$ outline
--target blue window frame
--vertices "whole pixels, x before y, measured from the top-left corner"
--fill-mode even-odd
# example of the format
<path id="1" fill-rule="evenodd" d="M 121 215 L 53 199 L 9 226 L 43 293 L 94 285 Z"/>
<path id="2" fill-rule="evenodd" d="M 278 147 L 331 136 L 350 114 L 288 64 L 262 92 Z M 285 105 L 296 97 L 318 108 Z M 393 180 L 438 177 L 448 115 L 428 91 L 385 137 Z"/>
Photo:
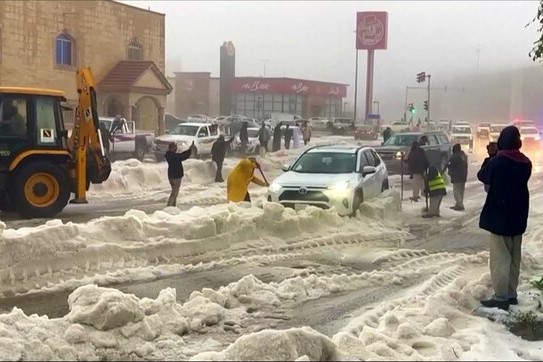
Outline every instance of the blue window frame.
<path id="1" fill-rule="evenodd" d="M 71 38 L 66 35 L 62 34 L 56 38 L 55 46 L 56 48 L 56 65 L 66 65 L 70 66 L 73 65 L 73 42 Z"/>

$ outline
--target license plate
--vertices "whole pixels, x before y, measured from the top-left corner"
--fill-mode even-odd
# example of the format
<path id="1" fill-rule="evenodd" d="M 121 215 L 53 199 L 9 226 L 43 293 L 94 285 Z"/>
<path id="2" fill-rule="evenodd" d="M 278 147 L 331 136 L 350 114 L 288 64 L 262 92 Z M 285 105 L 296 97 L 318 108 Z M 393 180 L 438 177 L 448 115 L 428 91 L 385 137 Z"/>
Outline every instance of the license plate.
<path id="1" fill-rule="evenodd" d="M 297 211 L 306 209 L 308 205 L 304 204 L 295 204 L 294 207 L 296 211 L 297 209 Z"/>

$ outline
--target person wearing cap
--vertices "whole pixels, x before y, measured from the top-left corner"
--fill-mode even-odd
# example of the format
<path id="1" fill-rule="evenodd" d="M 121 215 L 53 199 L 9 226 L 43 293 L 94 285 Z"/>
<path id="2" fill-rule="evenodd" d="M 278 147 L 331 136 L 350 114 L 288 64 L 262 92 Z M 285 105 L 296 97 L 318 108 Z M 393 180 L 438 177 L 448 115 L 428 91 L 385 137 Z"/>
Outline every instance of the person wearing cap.
<path id="1" fill-rule="evenodd" d="M 168 176 L 169 182 L 171 186 L 171 192 L 167 202 L 167 206 L 173 206 L 175 207 L 181 184 L 182 179 L 184 175 L 184 171 L 183 167 L 182 162 L 188 159 L 191 155 L 192 151 L 195 146 L 193 141 L 189 148 L 189 149 L 179 153 L 177 152 L 178 148 L 177 143 L 171 142 L 168 147 L 168 150 L 165 155 L 165 158 L 168 164 Z"/>
<path id="2" fill-rule="evenodd" d="M 529 195 L 528 184 L 532 171 L 532 162 L 520 150 L 522 146 L 521 136 L 518 128 L 514 126 L 508 126 L 502 130 L 497 142 L 498 150 L 496 156 L 490 158 L 482 167 L 478 173 L 478 179 L 485 185 L 489 185 L 486 200 L 480 215 L 479 227 L 490 233 L 489 237 L 490 257 L 490 271 L 494 295 L 489 299 L 481 300 L 482 307 L 497 308 L 504 310 L 508 310 L 510 306 L 518 304 L 517 293 L 521 261 L 521 248 L 523 235 L 526 230 L 529 211 Z"/>
<path id="3" fill-rule="evenodd" d="M 241 159 L 239 162 L 229 175 L 227 179 L 227 200 L 233 202 L 252 202 L 248 191 L 249 184 L 253 183 L 262 186 L 269 186 L 266 182 L 254 175 L 255 169 L 260 169 L 260 165 L 253 159 Z"/>

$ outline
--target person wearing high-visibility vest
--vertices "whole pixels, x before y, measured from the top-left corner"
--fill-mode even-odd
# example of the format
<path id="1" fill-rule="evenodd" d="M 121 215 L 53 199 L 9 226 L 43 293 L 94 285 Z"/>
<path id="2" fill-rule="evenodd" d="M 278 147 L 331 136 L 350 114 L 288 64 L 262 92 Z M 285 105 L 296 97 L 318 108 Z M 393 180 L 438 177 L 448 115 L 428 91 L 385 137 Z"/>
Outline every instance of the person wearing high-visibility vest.
<path id="1" fill-rule="evenodd" d="M 446 187 L 445 182 L 441 174 L 435 166 L 429 166 L 426 179 L 427 180 L 425 192 L 427 197 L 429 197 L 429 205 L 427 213 L 422 216 L 425 218 L 440 217 L 440 206 L 443 198 L 446 194 Z"/>

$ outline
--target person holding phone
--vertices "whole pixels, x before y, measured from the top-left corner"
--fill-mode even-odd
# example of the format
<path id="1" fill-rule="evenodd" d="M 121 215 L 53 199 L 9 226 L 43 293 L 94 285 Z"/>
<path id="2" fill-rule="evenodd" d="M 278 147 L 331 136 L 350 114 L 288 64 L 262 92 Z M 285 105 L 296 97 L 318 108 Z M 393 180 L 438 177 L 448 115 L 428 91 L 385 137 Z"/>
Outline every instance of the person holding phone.
<path id="1" fill-rule="evenodd" d="M 496 156 L 498 151 L 498 147 L 497 142 L 489 142 L 489 143 L 486 147 L 488 155 L 488 157 L 484 159 L 481 168 L 485 167 L 485 166 L 489 161 L 492 157 Z M 488 192 L 489 186 L 488 184 L 484 184 L 484 188 L 485 192 Z"/>

